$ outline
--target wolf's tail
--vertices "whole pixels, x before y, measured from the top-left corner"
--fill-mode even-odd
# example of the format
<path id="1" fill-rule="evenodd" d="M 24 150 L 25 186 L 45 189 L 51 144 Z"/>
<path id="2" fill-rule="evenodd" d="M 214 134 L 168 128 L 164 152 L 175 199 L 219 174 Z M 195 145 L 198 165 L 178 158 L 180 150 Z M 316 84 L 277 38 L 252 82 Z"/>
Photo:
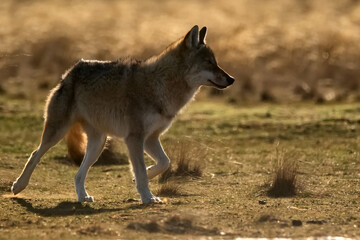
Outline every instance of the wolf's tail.
<path id="1" fill-rule="evenodd" d="M 83 159 L 85 152 L 87 142 L 87 138 L 85 133 L 83 131 L 82 126 L 81 124 L 77 122 L 71 128 L 68 132 L 65 138 L 66 144 L 67 142 L 68 154 L 69 158 L 73 161 L 78 165 L 80 165 Z"/>

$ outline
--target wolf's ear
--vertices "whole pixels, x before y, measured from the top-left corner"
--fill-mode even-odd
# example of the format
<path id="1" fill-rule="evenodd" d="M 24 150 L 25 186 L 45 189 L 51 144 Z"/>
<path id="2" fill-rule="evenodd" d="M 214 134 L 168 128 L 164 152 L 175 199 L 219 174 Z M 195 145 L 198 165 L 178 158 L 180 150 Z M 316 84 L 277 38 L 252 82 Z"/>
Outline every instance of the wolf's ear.
<path id="1" fill-rule="evenodd" d="M 199 44 L 199 28 L 196 24 L 186 35 L 184 39 L 186 45 L 189 49 L 192 48 L 197 48 Z"/>
<path id="2" fill-rule="evenodd" d="M 199 44 L 204 44 L 204 45 L 206 44 L 206 40 L 205 40 L 207 33 L 207 28 L 204 26 L 200 31 L 199 36 L 200 34 Z"/>

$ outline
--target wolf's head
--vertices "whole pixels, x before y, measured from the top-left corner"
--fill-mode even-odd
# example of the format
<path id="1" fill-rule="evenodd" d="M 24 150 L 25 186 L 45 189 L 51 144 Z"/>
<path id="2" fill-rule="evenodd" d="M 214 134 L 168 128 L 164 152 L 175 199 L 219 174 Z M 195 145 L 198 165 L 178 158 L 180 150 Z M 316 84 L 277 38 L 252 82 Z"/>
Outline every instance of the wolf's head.
<path id="1" fill-rule="evenodd" d="M 203 27 L 199 33 L 199 27 L 196 25 L 187 33 L 182 42 L 184 54 L 183 54 L 185 62 L 189 67 L 188 73 L 186 77 L 186 80 L 191 87 L 198 87 L 203 85 L 215 87 L 219 89 L 223 89 L 231 85 L 236 80 L 228 74 L 218 65 L 215 57 L 213 52 L 206 44 L 205 37 L 206 39 L 207 28 Z"/>

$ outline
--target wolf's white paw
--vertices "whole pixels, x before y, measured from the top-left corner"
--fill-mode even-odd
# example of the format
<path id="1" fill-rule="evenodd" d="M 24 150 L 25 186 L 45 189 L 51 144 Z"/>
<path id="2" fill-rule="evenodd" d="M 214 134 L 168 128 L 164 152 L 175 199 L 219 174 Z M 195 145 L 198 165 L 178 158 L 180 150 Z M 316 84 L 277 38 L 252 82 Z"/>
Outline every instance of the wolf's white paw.
<path id="1" fill-rule="evenodd" d="M 78 198 L 78 202 L 94 202 L 94 197 L 92 196 L 86 196 Z"/>
<path id="2" fill-rule="evenodd" d="M 27 182 L 22 182 L 19 178 L 17 179 L 13 182 L 12 188 L 11 186 L 11 190 L 15 195 L 17 194 L 23 190 L 25 189 L 28 184 Z"/>
<path id="3" fill-rule="evenodd" d="M 94 197 L 92 196 L 86 196 L 85 198 L 85 202 L 94 202 Z"/>
<path id="4" fill-rule="evenodd" d="M 146 198 L 142 198 L 141 200 L 142 204 L 146 204 L 157 203 L 162 203 L 161 199 L 157 197 L 152 195 L 151 197 Z"/>

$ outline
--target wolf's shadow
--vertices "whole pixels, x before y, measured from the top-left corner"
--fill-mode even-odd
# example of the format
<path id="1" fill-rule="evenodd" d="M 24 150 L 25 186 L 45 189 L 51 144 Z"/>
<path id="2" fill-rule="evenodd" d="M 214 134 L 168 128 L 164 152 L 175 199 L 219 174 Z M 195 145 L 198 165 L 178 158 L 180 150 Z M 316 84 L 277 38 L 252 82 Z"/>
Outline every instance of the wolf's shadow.
<path id="1" fill-rule="evenodd" d="M 54 216 L 54 217 L 59 216 L 83 215 L 89 215 L 102 213 L 107 212 L 114 212 L 124 210 L 123 208 L 105 208 L 95 209 L 88 204 L 84 204 L 77 202 L 64 201 L 59 203 L 56 207 L 46 207 L 44 208 L 34 207 L 32 203 L 28 200 L 20 198 L 14 197 L 12 199 L 25 208 L 30 212 L 43 216 L 49 217 Z"/>

